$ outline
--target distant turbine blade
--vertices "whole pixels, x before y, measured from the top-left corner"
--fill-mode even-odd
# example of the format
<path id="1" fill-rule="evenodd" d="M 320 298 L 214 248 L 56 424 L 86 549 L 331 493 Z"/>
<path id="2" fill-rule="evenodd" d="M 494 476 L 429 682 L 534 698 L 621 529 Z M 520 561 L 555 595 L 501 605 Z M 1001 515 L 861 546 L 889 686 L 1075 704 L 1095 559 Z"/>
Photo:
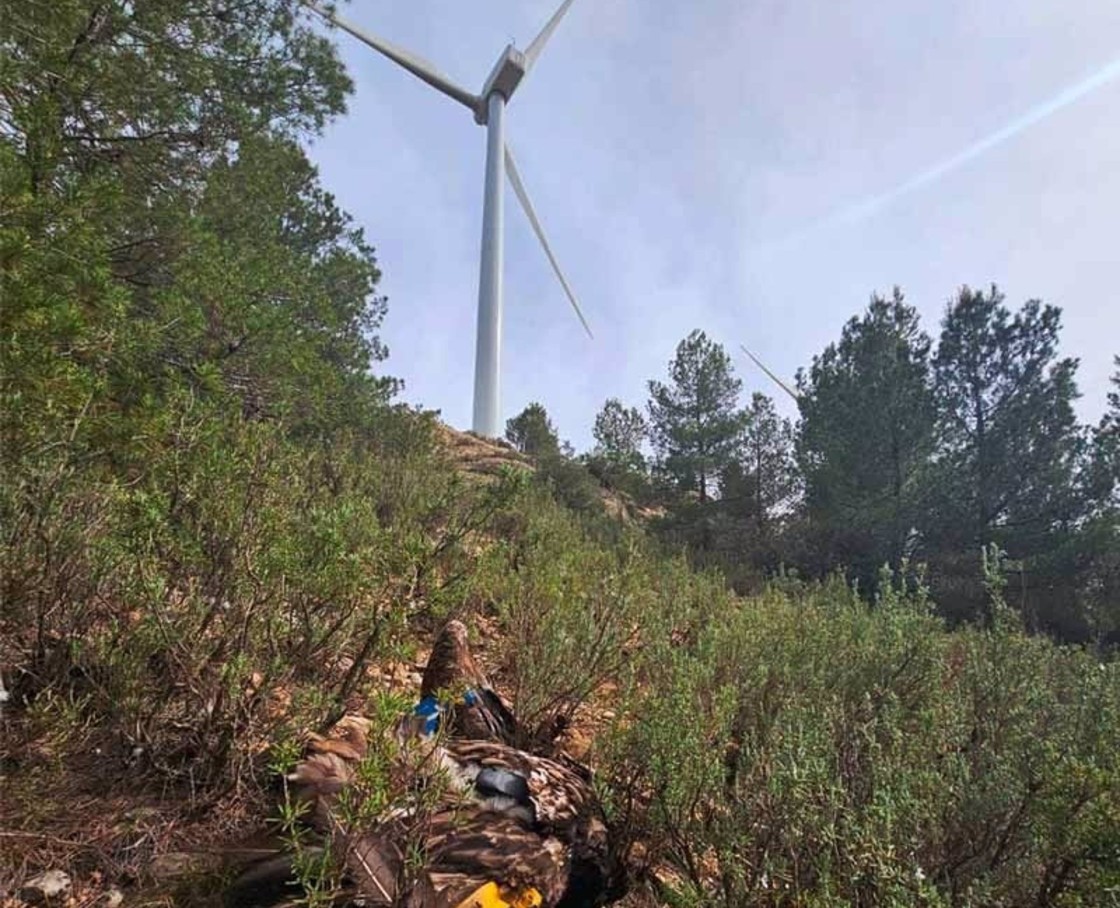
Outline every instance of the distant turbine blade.
<path id="1" fill-rule="evenodd" d="M 547 240 L 522 182 L 509 146 L 505 146 L 505 159 L 507 174 L 514 191 L 530 222 L 573 308 L 589 337 L 594 338 L 591 330 L 566 279 L 563 274 Z"/>
<path id="2" fill-rule="evenodd" d="M 475 111 L 480 103 L 478 97 L 455 83 L 436 69 L 431 63 L 416 55 L 368 32 L 340 17 L 314 0 L 303 0 L 303 4 L 331 23 L 342 29 L 385 56 L 441 92 Z"/>
<path id="3" fill-rule="evenodd" d="M 800 396 L 796 393 L 784 382 L 772 372 L 749 350 L 744 345 L 740 345 L 744 353 L 774 382 L 792 398 L 796 402 L 800 402 Z"/>
<path id="4" fill-rule="evenodd" d="M 547 42 L 574 0 L 565 0 L 558 9 L 524 53 L 525 61 L 525 71 L 528 72 L 533 66 Z"/>

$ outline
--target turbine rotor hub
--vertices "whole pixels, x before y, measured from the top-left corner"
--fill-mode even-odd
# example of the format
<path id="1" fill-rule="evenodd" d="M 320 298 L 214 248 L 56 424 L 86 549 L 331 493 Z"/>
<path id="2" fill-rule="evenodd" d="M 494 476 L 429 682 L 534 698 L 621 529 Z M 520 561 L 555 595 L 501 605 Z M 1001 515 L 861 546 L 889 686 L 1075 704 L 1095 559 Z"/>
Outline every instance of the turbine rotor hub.
<path id="1" fill-rule="evenodd" d="M 500 93 L 507 103 L 526 74 L 526 61 L 523 54 L 510 44 L 504 50 L 492 70 L 479 95 L 480 102 L 475 111 L 475 119 L 478 124 L 485 125 L 488 119 L 488 98 L 495 92 Z"/>

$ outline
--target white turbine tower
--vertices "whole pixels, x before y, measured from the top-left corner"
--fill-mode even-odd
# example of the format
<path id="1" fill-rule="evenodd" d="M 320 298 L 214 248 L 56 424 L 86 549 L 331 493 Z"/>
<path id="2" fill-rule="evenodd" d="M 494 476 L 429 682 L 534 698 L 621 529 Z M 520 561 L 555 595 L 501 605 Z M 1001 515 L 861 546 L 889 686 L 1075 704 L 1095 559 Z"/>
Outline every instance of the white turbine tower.
<path id="1" fill-rule="evenodd" d="M 499 435 L 500 403 L 500 370 L 503 268 L 503 178 L 506 174 L 574 310 L 590 337 L 592 333 L 553 253 L 526 192 L 504 134 L 504 111 L 518 85 L 531 69 L 573 0 L 565 0 L 523 54 L 510 44 L 503 51 L 478 95 L 455 84 L 427 61 L 348 22 L 315 0 L 304 0 L 307 6 L 444 94 L 472 110 L 476 123 L 487 126 L 487 150 L 485 176 L 472 430 L 491 438 Z"/>

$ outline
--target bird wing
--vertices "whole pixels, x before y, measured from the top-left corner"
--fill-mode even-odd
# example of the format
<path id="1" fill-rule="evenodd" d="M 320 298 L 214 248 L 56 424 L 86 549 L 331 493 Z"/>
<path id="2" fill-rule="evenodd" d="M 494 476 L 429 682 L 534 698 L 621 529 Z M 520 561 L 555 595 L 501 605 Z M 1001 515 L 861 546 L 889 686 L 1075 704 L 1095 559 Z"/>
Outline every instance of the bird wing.
<path id="1" fill-rule="evenodd" d="M 469 690 L 463 702 L 457 704 L 452 707 L 450 720 L 447 725 L 447 735 L 456 738 L 495 741 L 511 745 L 516 739 L 518 732 L 517 722 L 510 709 L 497 692 L 488 687 L 477 687 Z"/>
<path id="2" fill-rule="evenodd" d="M 444 812 L 433 817 L 425 840 L 426 874 L 433 890 L 439 894 L 443 905 L 456 906 L 488 881 L 515 890 L 534 888 L 540 892 L 546 905 L 554 905 L 563 895 L 567 885 L 569 849 L 557 838 L 540 833 L 501 813 L 468 810 Z"/>
<path id="3" fill-rule="evenodd" d="M 568 826 L 580 818 L 600 812 L 598 800 L 591 785 L 566 766 L 554 760 L 538 756 L 492 741 L 464 740 L 451 739 L 442 743 L 441 748 L 445 761 L 449 760 L 464 771 L 455 774 L 472 782 L 482 768 L 501 769 L 518 774 L 526 780 L 531 798 L 536 808 L 538 821 L 553 827 Z"/>

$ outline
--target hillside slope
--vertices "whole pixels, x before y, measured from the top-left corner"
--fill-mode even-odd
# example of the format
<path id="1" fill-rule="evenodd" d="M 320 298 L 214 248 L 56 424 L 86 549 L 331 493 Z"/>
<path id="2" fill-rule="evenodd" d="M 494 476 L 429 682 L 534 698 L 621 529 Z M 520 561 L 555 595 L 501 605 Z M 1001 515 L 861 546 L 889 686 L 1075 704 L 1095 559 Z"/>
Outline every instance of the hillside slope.
<path id="1" fill-rule="evenodd" d="M 619 834 L 629 841 L 635 903 L 836 904 L 1093 904 L 1118 880 L 1120 677 L 1115 666 L 1022 634 L 999 604 L 994 628 L 947 633 L 930 615 L 921 591 L 897 591 L 869 608 L 839 582 L 821 586 L 782 582 L 754 600 L 732 597 L 721 581 L 658 553 L 633 526 L 568 513 L 521 469 L 480 484 L 452 468 L 447 453 L 414 426 L 402 448 L 359 463 L 366 487 L 327 482 L 324 503 L 308 506 L 293 474 L 255 473 L 244 481 L 277 485 L 257 492 L 262 501 L 295 493 L 294 536 L 241 537 L 217 612 L 202 591 L 216 564 L 152 551 L 143 562 L 167 581 L 130 589 L 128 571 L 101 578 L 99 605 L 79 633 L 65 603 L 49 614 L 42 657 L 28 628 L 5 620 L 5 666 L 15 698 L 4 710 L 3 865 L 10 893 L 45 868 L 71 874 L 73 904 L 86 904 L 110 885 L 134 900 L 205 904 L 215 891 L 222 854 L 247 843 L 276 808 L 275 771 L 291 759 L 305 730 L 329 726 L 345 709 L 385 717 L 414 702 L 427 639 L 448 614 L 465 618 L 475 631 L 485 667 L 514 703 L 537 747 L 566 749 L 596 765 Z M 503 448 L 459 437 L 449 455 L 492 477 L 494 465 L 522 465 Z M 362 517 L 350 495 L 377 492 Z M 355 520 L 376 525 L 371 539 Z"/>

